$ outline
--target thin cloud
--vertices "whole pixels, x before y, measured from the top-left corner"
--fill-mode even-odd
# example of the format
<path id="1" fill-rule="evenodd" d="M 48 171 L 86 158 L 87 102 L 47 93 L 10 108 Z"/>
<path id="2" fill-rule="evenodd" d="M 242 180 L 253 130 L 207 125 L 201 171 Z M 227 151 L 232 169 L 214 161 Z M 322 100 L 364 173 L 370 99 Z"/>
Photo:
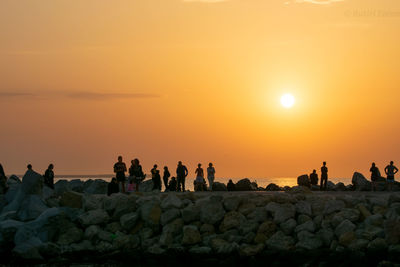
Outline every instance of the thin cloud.
<path id="1" fill-rule="evenodd" d="M 120 99 L 146 99 L 157 98 L 161 97 L 161 96 L 157 94 L 139 93 L 105 93 L 83 92 L 75 92 L 77 93 L 72 93 L 67 95 L 68 97 L 77 99 L 96 100 Z"/>
<path id="2" fill-rule="evenodd" d="M 1 98 L 10 97 L 31 97 L 36 95 L 31 93 L 15 92 L 0 92 L 0 96 Z"/>
<path id="3" fill-rule="evenodd" d="M 328 5 L 339 2 L 343 2 L 345 0 L 292 0 L 294 1 L 289 1 L 285 2 L 285 4 L 298 3 L 305 3 L 321 5 Z"/>

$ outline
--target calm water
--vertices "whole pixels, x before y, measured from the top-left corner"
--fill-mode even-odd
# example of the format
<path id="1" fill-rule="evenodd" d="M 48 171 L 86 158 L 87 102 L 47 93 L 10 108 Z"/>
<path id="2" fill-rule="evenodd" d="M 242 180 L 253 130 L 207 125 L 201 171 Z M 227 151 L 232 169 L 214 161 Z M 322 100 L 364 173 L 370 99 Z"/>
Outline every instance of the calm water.
<path id="1" fill-rule="evenodd" d="M 265 188 L 269 183 L 274 183 L 280 186 L 293 186 L 297 185 L 297 178 L 293 177 L 285 177 L 263 178 L 249 178 L 251 182 L 256 181 L 258 185 Z M 72 180 L 75 179 L 80 179 L 84 181 L 91 179 L 102 179 L 108 182 L 112 179 L 113 175 L 65 175 L 63 176 L 56 177 L 56 181 L 60 179 Z M 342 182 L 346 185 L 351 183 L 351 178 L 331 178 L 329 180 L 335 183 Z M 243 178 L 222 178 L 218 177 L 214 180 L 217 182 L 221 182 L 227 184 L 230 179 L 236 182 Z M 190 177 L 186 179 L 186 188 L 193 191 L 193 184 L 194 178 Z M 149 177 L 149 175 L 146 176 Z M 148 178 L 145 179 L 148 180 Z"/>

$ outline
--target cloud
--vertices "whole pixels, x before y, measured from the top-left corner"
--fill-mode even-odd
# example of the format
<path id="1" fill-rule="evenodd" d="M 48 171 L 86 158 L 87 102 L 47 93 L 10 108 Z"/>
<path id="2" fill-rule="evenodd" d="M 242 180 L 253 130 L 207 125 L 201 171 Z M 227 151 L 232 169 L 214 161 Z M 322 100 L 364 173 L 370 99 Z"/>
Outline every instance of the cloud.
<path id="1" fill-rule="evenodd" d="M 285 4 L 298 3 L 305 3 L 321 5 L 329 5 L 338 2 L 342 2 L 345 0 L 292 0 L 294 1 L 289 1 L 285 2 Z"/>
<path id="2" fill-rule="evenodd" d="M 78 99 L 95 100 L 99 100 L 118 99 L 144 99 L 157 98 L 161 97 L 161 96 L 157 94 L 139 93 L 105 93 L 85 92 L 77 92 L 73 93 L 67 94 L 67 97 Z"/>
<path id="3" fill-rule="evenodd" d="M 0 92 L 0 98 L 13 97 L 31 97 L 36 95 L 31 93 L 15 92 Z"/>

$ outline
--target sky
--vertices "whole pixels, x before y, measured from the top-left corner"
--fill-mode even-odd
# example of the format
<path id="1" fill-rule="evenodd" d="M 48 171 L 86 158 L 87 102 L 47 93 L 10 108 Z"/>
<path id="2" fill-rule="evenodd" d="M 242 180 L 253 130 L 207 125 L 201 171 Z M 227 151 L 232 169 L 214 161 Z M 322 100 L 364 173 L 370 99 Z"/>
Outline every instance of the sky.
<path id="1" fill-rule="evenodd" d="M 175 169 L 178 160 L 182 160 L 193 177 L 196 164 L 213 162 L 219 177 L 295 177 L 319 168 L 327 160 L 330 177 L 351 177 L 355 170 L 368 176 L 371 162 L 376 162 L 381 171 L 391 159 L 399 165 L 400 140 L 399 109 L 400 89 L 400 2 L 396 0 L 269 0 L 77 0 L 1 0 L 0 5 L 0 161 L 7 174 L 24 172 L 27 164 L 32 163 L 36 171 L 43 172 L 49 163 L 55 163 L 55 174 L 95 174 L 110 173 L 118 155 L 122 155 L 127 163 L 138 157 L 147 172 L 156 164 Z M 280 97 L 287 92 L 297 100 L 290 110 L 281 106 Z"/>

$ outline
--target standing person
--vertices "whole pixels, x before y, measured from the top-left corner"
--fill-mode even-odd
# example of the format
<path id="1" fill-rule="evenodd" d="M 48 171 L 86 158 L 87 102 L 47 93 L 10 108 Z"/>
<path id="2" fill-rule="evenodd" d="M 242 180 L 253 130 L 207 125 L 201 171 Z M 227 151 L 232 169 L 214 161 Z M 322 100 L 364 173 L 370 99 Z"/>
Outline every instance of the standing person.
<path id="1" fill-rule="evenodd" d="M 0 163 L 0 194 L 4 194 L 7 190 L 7 178 L 4 171 L 3 167 Z"/>
<path id="2" fill-rule="evenodd" d="M 326 162 L 323 162 L 323 166 L 321 168 L 321 184 L 320 186 L 321 190 L 326 190 L 328 177 L 328 168 L 326 166 Z"/>
<path id="3" fill-rule="evenodd" d="M 116 178 L 112 178 L 111 182 L 108 184 L 108 188 L 107 195 L 109 196 L 115 193 L 119 193 L 119 187 L 118 182 Z"/>
<path id="4" fill-rule="evenodd" d="M 232 180 L 233 179 L 230 179 L 227 185 L 227 190 L 230 191 L 235 191 L 236 189 L 236 187 Z"/>
<path id="5" fill-rule="evenodd" d="M 180 191 L 185 192 L 185 179 L 188 174 L 188 170 L 187 170 L 186 166 L 183 165 L 181 161 L 179 161 L 178 164 L 176 172 L 177 174 L 177 181 L 178 185 L 177 187 L 177 191 Z"/>
<path id="6" fill-rule="evenodd" d="M 209 190 L 211 190 L 212 191 L 214 179 L 215 179 L 215 168 L 214 168 L 212 163 L 209 163 L 209 167 L 207 169 L 207 178 L 209 182 Z"/>
<path id="7" fill-rule="evenodd" d="M 375 163 L 372 163 L 372 165 L 370 169 L 371 175 L 371 191 L 375 191 L 377 188 L 377 182 L 380 177 L 381 177 L 380 172 L 378 168 Z"/>
<path id="8" fill-rule="evenodd" d="M 164 169 L 163 180 L 165 188 L 165 191 L 167 191 L 168 187 L 168 180 L 170 176 L 170 173 L 167 166 L 165 166 Z"/>
<path id="9" fill-rule="evenodd" d="M 393 186 L 394 182 L 394 175 L 398 172 L 398 168 L 395 166 L 393 161 L 391 161 L 389 165 L 385 167 L 385 173 L 387 176 L 388 190 L 391 191 L 392 191 Z"/>
<path id="10" fill-rule="evenodd" d="M 151 170 L 153 185 L 153 190 L 161 190 L 161 179 L 160 172 L 161 171 L 157 170 L 158 165 L 154 165 L 152 170 Z"/>
<path id="11" fill-rule="evenodd" d="M 201 165 L 199 162 L 198 167 L 195 172 L 196 176 L 195 185 L 195 191 L 204 191 L 205 180 L 204 179 L 204 171 L 202 167 L 201 169 Z"/>
<path id="12" fill-rule="evenodd" d="M 318 173 L 317 175 L 315 168 L 312 173 L 310 175 L 310 181 L 311 185 L 318 185 Z"/>
<path id="13" fill-rule="evenodd" d="M 125 163 L 124 164 L 122 156 L 121 156 L 118 157 L 118 162 L 114 164 L 114 173 L 116 173 L 116 178 L 118 183 L 121 184 L 121 192 L 124 193 L 125 193 L 125 179 L 126 181 L 125 173 L 127 170 Z"/>
<path id="14" fill-rule="evenodd" d="M 52 164 L 50 164 L 45 172 L 44 176 L 43 174 L 44 180 L 45 185 L 52 189 L 54 189 L 54 173 L 53 168 L 54 170 L 54 165 Z"/>
<path id="15" fill-rule="evenodd" d="M 136 191 L 139 191 L 139 187 L 140 183 L 144 180 L 145 176 L 142 170 L 142 166 L 141 166 L 139 161 L 137 158 L 130 162 L 132 163 L 132 164 L 129 170 L 130 172 L 130 177 L 131 175 L 134 182 L 136 185 Z"/>

